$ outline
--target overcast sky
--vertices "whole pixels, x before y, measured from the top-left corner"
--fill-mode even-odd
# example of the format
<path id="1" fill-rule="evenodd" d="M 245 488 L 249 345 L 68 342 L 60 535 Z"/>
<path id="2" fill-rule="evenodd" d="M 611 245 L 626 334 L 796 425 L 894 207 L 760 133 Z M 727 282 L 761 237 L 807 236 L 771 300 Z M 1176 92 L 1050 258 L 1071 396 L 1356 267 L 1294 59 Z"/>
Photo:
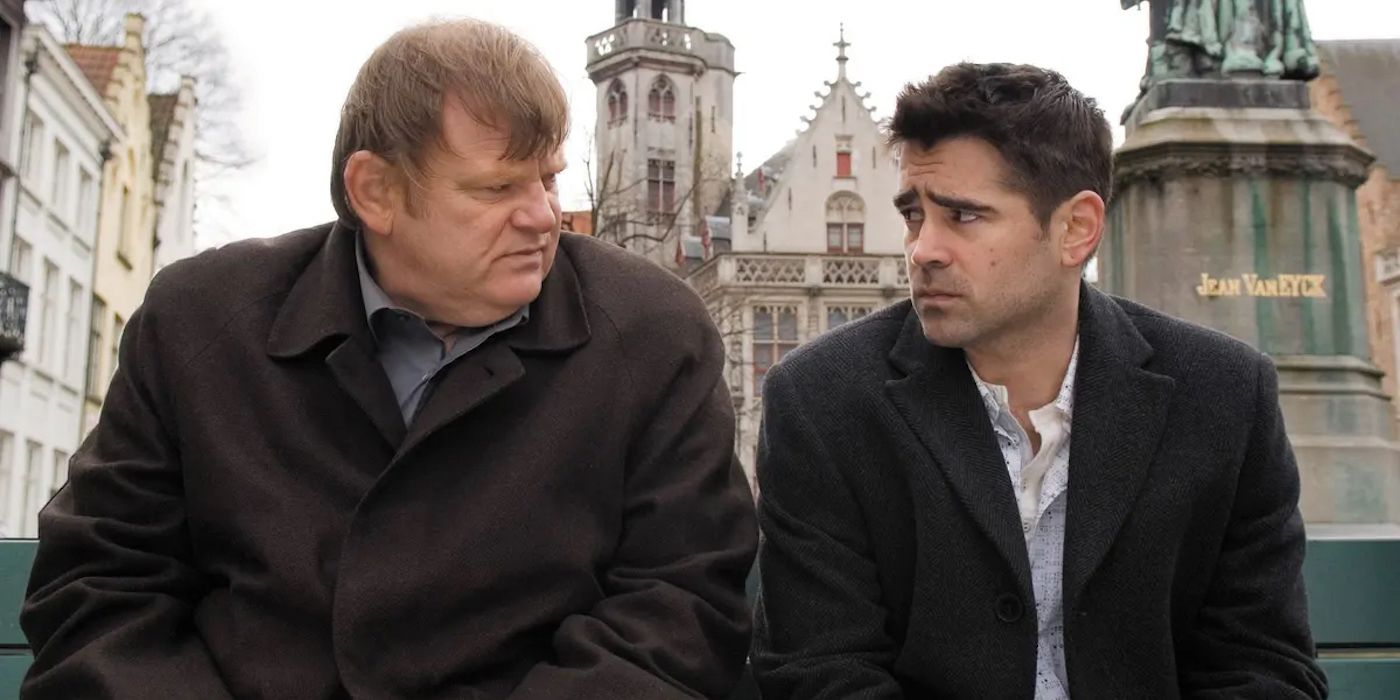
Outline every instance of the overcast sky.
<path id="1" fill-rule="evenodd" d="M 1097 99 L 1113 122 L 1136 95 L 1145 60 L 1146 9 L 1121 11 L 1118 0 L 860 0 L 853 2 L 806 0 L 688 0 L 686 10 L 688 25 L 726 36 L 736 47 L 734 144 L 749 170 L 795 135 L 824 81 L 835 80 L 837 27 L 844 21 L 849 48 L 848 74 L 868 92 L 877 120 L 888 116 L 898 88 L 959 60 L 1028 62 L 1059 70 L 1078 88 Z M 587 77 L 585 39 L 614 25 L 612 0 L 239 0 L 194 0 L 205 7 L 223 33 L 245 94 L 245 132 L 260 160 L 218 187 L 228 195 L 224 211 L 203 213 L 201 247 L 241 238 L 272 235 L 333 219 L 328 192 L 330 156 L 340 105 L 359 67 L 377 45 L 399 28 L 432 17 L 471 16 L 504 24 L 538 45 L 562 78 L 572 102 L 573 128 L 568 146 L 570 168 L 561 186 L 565 209 L 586 207 L 581 162 L 594 120 L 594 87 Z M 1390 0 L 1313 0 L 1306 6 L 1317 39 L 1400 37 L 1400 6 Z"/>

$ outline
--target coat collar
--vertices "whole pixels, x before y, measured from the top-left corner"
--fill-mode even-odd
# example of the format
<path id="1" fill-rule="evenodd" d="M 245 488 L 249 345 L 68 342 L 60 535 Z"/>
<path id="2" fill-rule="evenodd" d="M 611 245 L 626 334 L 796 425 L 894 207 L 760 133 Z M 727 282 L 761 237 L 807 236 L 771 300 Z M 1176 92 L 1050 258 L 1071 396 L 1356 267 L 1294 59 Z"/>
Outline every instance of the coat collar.
<path id="1" fill-rule="evenodd" d="M 268 352 L 273 357 L 286 359 L 306 354 L 330 338 L 354 338 L 368 348 L 373 347 L 363 308 L 355 260 L 356 231 L 336 222 L 326 236 L 320 248 L 295 282 L 282 304 L 272 325 L 268 341 Z"/>
<path id="2" fill-rule="evenodd" d="M 304 355 L 328 340 L 352 338 L 372 351 L 373 343 L 365 316 L 355 257 L 356 231 L 337 222 L 327 235 L 321 248 L 295 283 L 282 305 L 272 326 L 268 342 L 268 353 L 274 357 L 289 358 Z M 565 246 L 561 245 L 550 273 L 546 277 L 538 298 L 530 305 L 530 321 L 502 335 L 515 350 L 529 352 L 562 352 L 581 346 L 590 336 L 589 324 L 576 267 Z"/>
<path id="3" fill-rule="evenodd" d="M 375 346 L 365 314 L 355 257 L 356 231 L 337 222 L 286 297 L 272 325 L 267 344 L 269 356 L 279 359 L 316 358 L 324 361 L 343 390 L 361 407 L 387 442 L 401 453 L 525 374 L 516 353 L 563 353 L 585 344 L 591 335 L 577 268 L 563 245 L 531 309 L 529 322 L 510 329 L 455 364 L 460 364 L 443 380 L 452 386 L 436 392 L 444 398 L 429 401 L 410 435 L 405 425 L 391 386 L 375 355 Z"/>
<path id="4" fill-rule="evenodd" d="M 1175 381 L 1144 369 L 1154 351 L 1116 300 L 1081 282 L 1079 313 L 1080 352 L 1073 415 L 1064 568 L 1064 600 L 1068 609 L 1103 558 L 1129 514 L 1143 484 L 1160 439 Z M 902 377 L 886 382 L 887 395 L 933 458 L 941 475 L 1011 568 L 1024 591 L 1030 591 L 1029 562 L 1010 480 L 962 350 L 929 344 L 911 304 L 902 329 L 888 357 Z M 911 482 L 915 488 L 937 488 L 938 475 L 921 464 L 911 466 Z"/>

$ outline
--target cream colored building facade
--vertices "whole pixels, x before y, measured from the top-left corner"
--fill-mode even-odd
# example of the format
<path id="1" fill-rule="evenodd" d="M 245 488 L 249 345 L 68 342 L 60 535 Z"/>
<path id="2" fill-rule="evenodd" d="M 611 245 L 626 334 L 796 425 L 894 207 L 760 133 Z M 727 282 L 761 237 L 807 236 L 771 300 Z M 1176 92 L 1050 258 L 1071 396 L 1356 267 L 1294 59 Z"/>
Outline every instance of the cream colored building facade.
<path id="1" fill-rule="evenodd" d="M 103 96 L 107 106 L 123 130 L 125 139 L 111 143 L 109 159 L 103 168 L 94 283 L 93 327 L 96 373 L 88 387 L 83 431 L 94 427 L 111 376 L 115 369 L 118 343 L 129 319 L 141 302 L 155 268 L 155 185 L 144 49 L 142 43 L 144 19 L 134 14 L 126 16 L 124 42 L 120 47 L 69 47 Z"/>

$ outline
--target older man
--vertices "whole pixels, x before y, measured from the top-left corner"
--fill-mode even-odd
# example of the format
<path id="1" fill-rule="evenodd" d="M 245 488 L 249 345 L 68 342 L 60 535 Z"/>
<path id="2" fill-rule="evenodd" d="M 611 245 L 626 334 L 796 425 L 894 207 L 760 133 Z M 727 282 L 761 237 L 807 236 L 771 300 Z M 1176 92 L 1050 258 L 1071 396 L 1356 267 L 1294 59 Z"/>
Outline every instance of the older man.
<path id="1" fill-rule="evenodd" d="M 162 272 L 128 326 L 101 422 L 74 459 L 70 483 L 40 516 L 40 546 L 22 621 L 37 656 L 23 690 L 26 698 L 683 698 L 725 696 L 742 669 L 749 631 L 742 585 L 757 543 L 751 497 L 733 454 L 733 417 L 724 381 L 721 343 L 699 300 L 673 276 L 610 245 L 561 233 L 557 183 L 568 110 L 559 82 L 536 51 L 520 38 L 486 22 L 456 21 L 407 28 L 378 49 L 362 69 L 345 103 L 333 158 L 332 191 L 339 222 L 209 252 Z"/>

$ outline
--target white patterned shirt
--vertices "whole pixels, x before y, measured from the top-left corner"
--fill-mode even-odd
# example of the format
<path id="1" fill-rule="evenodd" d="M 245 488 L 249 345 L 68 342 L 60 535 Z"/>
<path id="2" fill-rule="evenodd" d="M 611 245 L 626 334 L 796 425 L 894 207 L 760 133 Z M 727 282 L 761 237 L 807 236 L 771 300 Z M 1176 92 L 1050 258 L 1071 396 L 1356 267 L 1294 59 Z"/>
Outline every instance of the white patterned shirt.
<path id="1" fill-rule="evenodd" d="M 1028 552 L 1038 623 L 1037 665 L 1034 700 L 1068 700 L 1068 691 L 1063 638 L 1062 571 L 1068 479 L 1074 379 L 1077 367 L 1079 345 L 1077 340 L 1058 396 L 1052 403 L 1029 412 L 1029 418 L 1041 438 L 1040 452 L 1033 453 L 1030 439 L 1015 418 L 1010 408 L 1005 387 L 986 383 L 971 370 L 996 436 L 1016 496 Z"/>

